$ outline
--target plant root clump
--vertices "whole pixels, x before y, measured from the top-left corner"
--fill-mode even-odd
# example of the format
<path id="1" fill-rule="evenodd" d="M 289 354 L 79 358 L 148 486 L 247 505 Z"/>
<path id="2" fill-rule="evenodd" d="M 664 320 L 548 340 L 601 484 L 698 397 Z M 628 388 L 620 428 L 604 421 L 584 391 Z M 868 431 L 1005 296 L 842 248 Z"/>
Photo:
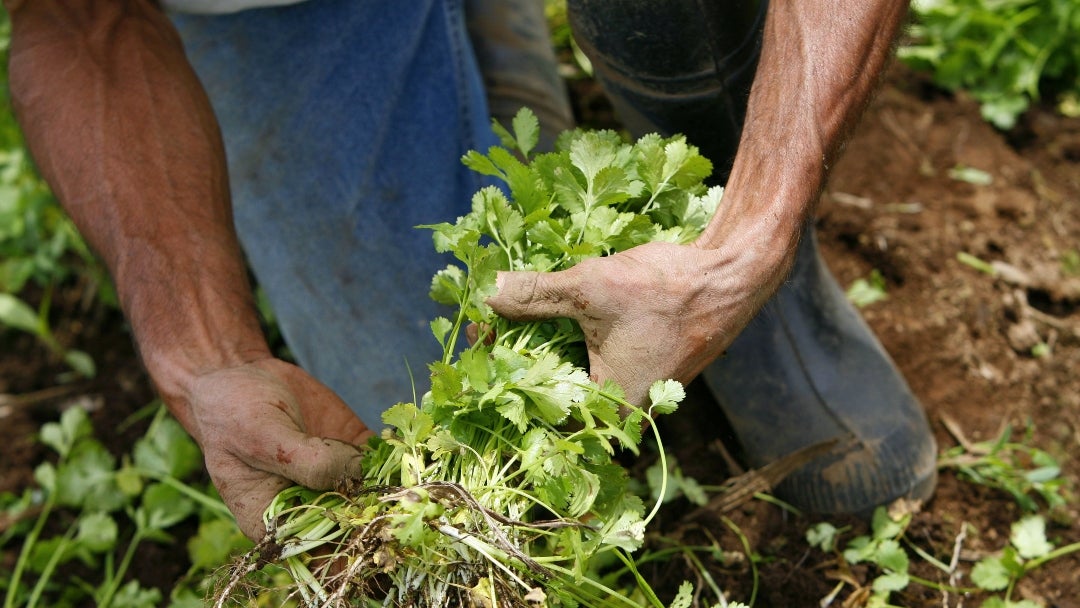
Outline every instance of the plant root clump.
<path id="1" fill-rule="evenodd" d="M 317 510 L 337 528 L 322 545 L 298 555 L 296 549 L 315 541 L 278 541 L 276 522 L 272 522 L 264 539 L 218 575 L 214 606 L 253 605 L 272 591 L 266 580 L 265 566 L 283 562 L 292 574 L 278 589 L 279 599 L 294 600 L 305 606 L 325 608 L 376 604 L 403 607 L 421 606 L 533 608 L 546 602 L 545 585 L 554 575 L 522 549 L 542 530 L 585 526 L 579 522 L 556 519 L 527 522 L 512 520 L 485 507 L 459 483 L 432 482 L 410 487 L 366 487 L 351 479 L 303 508 Z M 417 527 L 402 533 L 402 518 L 409 518 Z M 318 581 L 317 585 L 296 585 L 295 581 Z M 422 539 L 424 548 L 409 544 Z"/>

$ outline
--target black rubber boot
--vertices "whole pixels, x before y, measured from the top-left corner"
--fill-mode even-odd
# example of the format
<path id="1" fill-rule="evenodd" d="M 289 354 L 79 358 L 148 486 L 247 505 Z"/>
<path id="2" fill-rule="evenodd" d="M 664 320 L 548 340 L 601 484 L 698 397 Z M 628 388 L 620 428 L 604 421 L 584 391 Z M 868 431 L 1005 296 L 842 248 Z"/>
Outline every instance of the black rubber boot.
<path id="1" fill-rule="evenodd" d="M 682 132 L 715 165 L 714 178 L 720 184 L 726 180 L 742 127 L 746 103 L 760 51 L 760 33 L 764 24 L 765 2 L 739 1 L 708 3 L 691 0 L 568 0 L 568 14 L 575 40 L 591 61 L 595 77 L 603 86 L 621 122 L 636 138 L 653 131 L 666 135 Z"/>
<path id="2" fill-rule="evenodd" d="M 746 463 L 756 468 L 803 447 L 834 438 L 840 440 L 833 452 L 791 473 L 776 490 L 778 496 L 810 512 L 868 514 L 874 507 L 902 497 L 924 500 L 930 497 L 936 481 L 936 446 L 924 411 L 888 355 L 830 274 L 819 253 L 814 229 L 805 231 L 791 277 L 729 348 L 726 354 L 701 374 L 737 435 Z"/>
<path id="3" fill-rule="evenodd" d="M 924 411 L 883 348 L 830 275 L 819 254 L 814 229 L 806 229 L 791 277 L 725 354 L 701 374 L 740 443 L 739 450 L 747 465 L 757 468 L 804 447 L 836 438 L 838 448 L 789 475 L 776 489 L 777 496 L 810 512 L 864 514 L 899 497 L 927 499 L 936 482 L 936 447 Z M 655 131 L 666 135 L 681 132 L 715 162 L 718 184 L 726 180 L 737 143 L 760 47 L 765 2 L 724 3 L 706 10 L 696 0 L 570 0 L 571 20 L 579 44 L 590 57 L 595 73 L 633 136 Z"/>
<path id="4" fill-rule="evenodd" d="M 468 32 L 484 82 L 490 114 L 501 124 L 509 128 L 513 117 L 521 107 L 528 107 L 539 117 L 541 136 L 538 149 L 545 152 L 553 149 L 555 139 L 561 132 L 574 127 L 573 113 L 565 85 L 558 73 L 557 63 L 545 17 L 543 0 L 465 0 L 465 13 Z"/>

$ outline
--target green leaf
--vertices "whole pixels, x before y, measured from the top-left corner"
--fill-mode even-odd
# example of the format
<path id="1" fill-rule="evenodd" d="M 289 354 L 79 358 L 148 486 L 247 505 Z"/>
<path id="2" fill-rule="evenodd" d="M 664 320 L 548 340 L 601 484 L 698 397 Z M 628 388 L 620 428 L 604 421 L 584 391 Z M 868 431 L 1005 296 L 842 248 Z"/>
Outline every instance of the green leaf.
<path id="1" fill-rule="evenodd" d="M 497 411 L 517 428 L 518 432 L 524 433 L 528 429 L 530 420 L 526 410 L 525 399 L 520 395 L 513 393 L 507 393 L 502 396 L 501 402 L 496 408 Z"/>
<path id="2" fill-rule="evenodd" d="M 461 159 L 462 163 L 474 172 L 484 175 L 502 178 L 504 176 L 501 170 L 497 168 L 490 158 L 474 150 L 470 150 Z"/>
<path id="3" fill-rule="evenodd" d="M 699 506 L 705 506 L 708 502 L 708 497 L 705 491 L 696 479 L 680 474 L 678 479 L 679 485 L 687 499 L 693 504 Z"/>
<path id="4" fill-rule="evenodd" d="M 1008 585 L 1011 579 L 1009 571 L 1003 564 L 1000 558 L 994 557 L 989 557 L 981 560 L 975 564 L 970 574 L 972 582 L 980 588 L 989 591 L 997 591 L 1005 589 Z"/>
<path id="5" fill-rule="evenodd" d="M 993 183 L 993 179 L 992 175 L 982 170 L 972 167 L 958 165 L 949 170 L 949 177 L 955 180 L 977 185 L 989 185 Z"/>
<path id="6" fill-rule="evenodd" d="M 1010 545 L 1005 547 L 1002 551 L 1000 559 L 1003 566 L 1009 571 L 1012 576 L 1017 578 L 1025 574 L 1025 569 L 1023 561 L 1016 548 Z"/>
<path id="7" fill-rule="evenodd" d="M 438 303 L 457 306 L 462 304 L 466 287 L 466 274 L 459 266 L 450 265 L 436 273 L 433 277 L 429 292 L 431 299 Z"/>
<path id="8" fill-rule="evenodd" d="M 504 245 L 509 246 L 520 240 L 525 233 L 523 216 L 519 211 L 511 207 L 504 193 L 493 185 L 482 189 L 474 195 L 474 209 L 479 205 L 485 219 L 485 225 L 490 234 Z"/>
<path id="9" fill-rule="evenodd" d="M 644 541 L 645 523 L 637 513 L 625 512 L 620 517 L 605 528 L 601 537 L 604 544 L 617 547 L 631 553 L 641 547 Z"/>
<path id="10" fill-rule="evenodd" d="M 710 160 L 700 155 L 697 148 L 686 143 L 685 137 L 680 135 L 673 138 L 665 147 L 665 174 L 670 175 L 669 180 L 682 189 L 688 189 L 700 183 L 712 173 L 713 166 Z"/>
<path id="11" fill-rule="evenodd" d="M 429 452 L 431 452 L 432 458 L 439 458 L 448 455 L 464 453 L 467 446 L 456 438 L 450 430 L 444 428 L 437 431 L 426 441 L 425 446 Z"/>
<path id="12" fill-rule="evenodd" d="M 675 218 L 678 225 L 688 228 L 688 236 L 694 236 L 703 231 L 714 215 L 723 198 L 724 188 L 720 186 L 715 186 L 708 189 L 704 196 L 689 196 L 680 214 Z"/>
<path id="13" fill-rule="evenodd" d="M 693 585 L 688 581 L 683 581 L 680 585 L 677 594 L 670 604 L 668 608 L 689 608 L 692 602 L 693 596 Z"/>
<path id="14" fill-rule="evenodd" d="M 1042 516 L 1032 515 L 1013 523 L 1011 527 L 1010 540 L 1022 558 L 1029 559 L 1041 557 L 1052 551 L 1053 547 L 1047 540 L 1045 527 L 1046 523 Z"/>
<path id="15" fill-rule="evenodd" d="M 907 572 L 909 565 L 909 557 L 903 549 L 895 539 L 889 539 L 881 541 L 872 559 L 876 563 L 883 568 L 896 572 Z"/>
<path id="16" fill-rule="evenodd" d="M 118 526 L 114 519 L 106 513 L 98 511 L 91 511 L 83 514 L 79 519 L 75 542 L 93 553 L 103 553 L 115 548 L 118 537 Z"/>
<path id="17" fill-rule="evenodd" d="M 92 439 L 84 439 L 78 443 L 72 451 L 68 462 L 62 464 L 58 467 L 56 478 L 58 502 L 64 505 L 92 510 L 113 511 L 126 504 L 128 498 L 118 487 L 115 480 L 115 459 L 100 443 Z"/>
<path id="18" fill-rule="evenodd" d="M 0 293 L 0 324 L 24 331 L 39 336 L 44 334 L 42 325 L 36 312 L 27 304 L 12 294 L 6 293 Z"/>
<path id="19" fill-rule="evenodd" d="M 630 195 L 628 191 L 629 185 L 625 171 L 621 168 L 608 166 L 599 170 L 591 180 L 589 194 L 587 200 L 587 207 L 593 207 L 615 205 L 628 199 Z"/>
<path id="20" fill-rule="evenodd" d="M 54 565 L 62 565 L 76 558 L 89 567 L 96 566 L 95 555 L 86 549 L 73 542 L 71 538 L 66 536 L 56 536 L 38 540 L 32 547 L 27 566 L 30 571 L 40 573 L 49 567 L 50 562 L 55 560 Z"/>
<path id="21" fill-rule="evenodd" d="M 421 411 L 412 403 L 398 403 L 385 411 L 382 416 L 382 420 L 385 424 L 396 428 L 401 436 L 404 443 L 409 446 L 415 446 L 426 440 L 434 428 L 434 421 L 430 415 Z"/>
<path id="22" fill-rule="evenodd" d="M 463 391 L 462 377 L 460 373 L 453 365 L 441 362 L 434 362 L 429 365 L 431 385 L 431 397 L 434 402 L 442 406 L 449 405 L 455 402 Z"/>
<path id="23" fill-rule="evenodd" d="M 441 346 L 445 351 L 447 344 L 446 340 L 448 335 L 453 329 L 453 323 L 444 317 L 439 317 L 431 321 L 430 326 L 432 333 Z"/>
<path id="24" fill-rule="evenodd" d="M 902 534 L 911 516 L 904 515 L 898 520 L 892 518 L 887 509 L 883 506 L 879 506 L 875 510 L 872 517 L 872 525 L 873 537 L 880 540 L 897 538 Z"/>
<path id="25" fill-rule="evenodd" d="M 516 143 L 519 150 L 526 158 L 538 143 L 540 130 L 539 121 L 535 114 L 528 107 L 522 107 L 515 116 L 512 123 Z"/>
<path id="26" fill-rule="evenodd" d="M 653 413 L 663 415 L 674 413 L 677 409 L 679 404 L 685 397 L 685 390 L 681 383 L 674 380 L 669 379 L 667 380 L 658 380 L 651 385 L 649 392 L 649 397 L 652 404 L 649 409 Z"/>
<path id="27" fill-rule="evenodd" d="M 566 239 L 566 227 L 556 220 L 548 218 L 538 222 L 528 228 L 528 236 L 535 244 L 547 249 L 554 255 L 561 255 L 570 252 L 570 247 Z"/>
<path id="28" fill-rule="evenodd" d="M 179 479 L 185 479 L 203 467 L 202 454 L 192 438 L 174 418 L 165 416 L 158 419 L 149 428 L 146 435 L 138 440 L 132 450 L 133 461 L 137 468 L 159 475 Z"/>
<path id="29" fill-rule="evenodd" d="M 147 528 L 153 530 L 164 530 L 173 526 L 195 513 L 196 506 L 193 500 L 189 498 L 173 487 L 162 483 L 156 483 L 148 486 L 142 496 L 141 506 L 138 510 Z"/>
<path id="30" fill-rule="evenodd" d="M 866 561 L 872 558 L 877 548 L 877 543 L 871 541 L 870 536 L 858 536 L 850 541 L 843 553 L 843 556 L 846 561 L 853 564 Z"/>
<path id="31" fill-rule="evenodd" d="M 57 473 L 56 468 L 51 462 L 43 462 L 36 466 L 33 473 L 34 480 L 40 487 L 50 494 L 56 494 Z"/>
<path id="32" fill-rule="evenodd" d="M 846 291 L 846 298 L 858 308 L 863 308 L 877 302 L 888 299 L 888 295 L 886 291 L 886 286 L 884 278 L 879 270 L 873 269 L 868 278 L 860 278 L 855 280 Z"/>
<path id="33" fill-rule="evenodd" d="M 835 547 L 840 531 L 829 522 L 820 522 L 810 527 L 806 533 L 806 540 L 810 546 L 819 548 L 823 551 L 828 552 L 832 552 Z"/>
<path id="34" fill-rule="evenodd" d="M 83 351 L 71 349 L 64 352 L 63 359 L 65 363 L 81 376 L 85 378 L 93 378 L 96 374 L 96 366 L 92 357 Z"/>
<path id="35" fill-rule="evenodd" d="M 569 151 L 571 164 L 580 171 L 586 179 L 586 183 L 591 183 L 601 171 L 612 168 L 615 163 L 617 151 L 622 142 L 617 135 L 610 131 L 588 131 L 583 133 L 571 143 Z"/>
<path id="36" fill-rule="evenodd" d="M 389 517 L 394 527 L 393 534 L 404 546 L 420 548 L 424 546 L 428 537 L 436 533 L 427 525 L 427 521 L 439 516 L 443 511 L 441 506 L 431 501 L 427 492 L 421 488 L 415 488 L 401 492 L 396 504 L 400 507 L 400 511 Z"/>
<path id="37" fill-rule="evenodd" d="M 669 482 L 665 487 L 663 483 L 665 472 L 661 461 L 658 460 L 646 469 L 645 479 L 651 492 L 651 498 L 655 500 L 659 499 L 662 503 L 666 504 L 678 497 L 680 493 L 680 488 L 678 483 L 673 483 L 673 476 L 668 474 Z M 661 488 L 665 488 L 664 496 L 660 496 Z"/>
<path id="38" fill-rule="evenodd" d="M 488 351 L 481 348 L 474 348 L 463 351 L 459 357 L 457 368 L 472 390 L 479 392 L 488 392 L 493 378 L 493 368 Z"/>
<path id="39" fill-rule="evenodd" d="M 887 593 L 900 591 L 906 588 L 910 582 L 910 576 L 905 572 L 889 572 L 881 575 L 874 579 L 872 583 L 873 590 L 878 593 Z"/>
<path id="40" fill-rule="evenodd" d="M 155 588 L 144 588 L 139 585 L 138 581 L 132 580 L 120 588 L 112 599 L 110 606 L 117 608 L 155 608 L 160 605 L 162 599 L 161 591 Z"/>
<path id="41" fill-rule="evenodd" d="M 43 425 L 40 432 L 41 441 L 56 450 L 62 459 L 66 458 L 76 443 L 83 438 L 90 437 L 93 431 L 89 417 L 84 409 L 77 407 L 72 407 L 65 410 L 62 414 L 59 422 L 50 422 Z"/>
<path id="42" fill-rule="evenodd" d="M 221 566 L 227 564 L 231 556 L 249 548 L 252 544 L 233 522 L 223 519 L 213 519 L 200 523 L 197 534 L 187 540 L 187 549 L 193 572 L 212 571 Z"/>

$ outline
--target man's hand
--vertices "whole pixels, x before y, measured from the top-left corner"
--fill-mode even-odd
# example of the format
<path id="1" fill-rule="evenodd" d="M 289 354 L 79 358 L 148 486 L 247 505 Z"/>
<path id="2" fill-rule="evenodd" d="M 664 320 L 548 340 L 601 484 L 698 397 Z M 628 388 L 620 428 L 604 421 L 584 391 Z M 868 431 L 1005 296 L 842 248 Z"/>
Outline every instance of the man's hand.
<path id="1" fill-rule="evenodd" d="M 720 209 L 694 246 L 650 243 L 607 258 L 591 259 L 558 274 L 502 273 L 498 293 L 487 301 L 499 315 L 522 320 L 561 316 L 577 319 L 586 334 L 591 374 L 596 381 L 616 380 L 633 403 L 644 404 L 653 380 L 671 378 L 686 383 L 724 351 L 781 283 L 792 266 L 798 239 L 812 212 L 843 138 L 862 110 L 876 82 L 907 9 L 906 0 L 834 3 L 781 0 L 769 3 L 761 57 L 749 99 L 742 135 Z"/>
<path id="2" fill-rule="evenodd" d="M 201 445 L 211 477 L 245 534 L 256 540 L 263 535 L 262 513 L 276 493 L 294 482 L 315 488 L 328 488 L 340 477 L 358 471 L 358 445 L 369 431 L 337 396 L 298 368 L 271 358 L 260 328 L 232 218 L 224 150 L 213 110 L 186 56 L 178 34 L 156 1 L 106 2 L 63 0 L 5 1 L 12 23 L 10 78 L 13 103 L 36 162 L 71 218 L 109 268 L 147 369 L 170 410 Z"/>
<path id="3" fill-rule="evenodd" d="M 648 389 L 655 380 L 671 378 L 686 383 L 720 355 L 755 314 L 779 282 L 770 279 L 777 271 L 770 266 L 760 266 L 764 259 L 741 255 L 726 249 L 707 249 L 696 246 L 658 242 L 642 245 L 609 257 L 588 259 L 565 271 L 550 273 L 510 272 L 498 276 L 499 292 L 487 301 L 498 314 L 518 321 L 552 317 L 571 317 L 579 322 L 586 337 L 591 377 L 598 383 L 613 379 L 623 388 L 630 403 L 647 406 Z"/>
<path id="4" fill-rule="evenodd" d="M 329 489 L 343 477 L 359 475 L 361 454 L 357 447 L 372 434 L 339 397 L 300 368 L 275 359 L 264 359 L 199 376 L 192 383 L 189 396 L 190 428 L 204 452 L 206 467 L 225 503 L 236 517 L 241 530 L 250 538 L 257 541 L 264 535 L 263 512 L 278 492 L 295 483 L 315 489 Z"/>

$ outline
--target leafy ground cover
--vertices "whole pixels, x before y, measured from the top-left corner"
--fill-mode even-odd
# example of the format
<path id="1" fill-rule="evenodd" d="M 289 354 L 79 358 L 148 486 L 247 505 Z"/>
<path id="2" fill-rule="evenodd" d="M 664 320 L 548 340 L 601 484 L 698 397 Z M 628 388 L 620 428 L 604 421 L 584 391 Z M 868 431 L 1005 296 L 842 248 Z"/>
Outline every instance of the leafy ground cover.
<path id="1" fill-rule="evenodd" d="M 936 83 L 948 90 L 966 90 L 980 102 L 983 118 L 1003 129 L 1011 129 L 1033 100 L 1045 99 L 1056 104 L 1061 112 L 1075 116 L 1080 113 L 1080 48 L 1074 42 L 1080 31 L 1080 6 L 1071 0 L 918 0 L 912 4 L 918 21 L 911 29 L 911 40 L 898 52 L 903 61 L 932 73 Z"/>
<path id="2" fill-rule="evenodd" d="M 639 570 L 668 601 L 687 578 L 702 595 L 689 598 L 705 606 L 716 602 L 713 589 L 755 606 L 1053 606 L 1080 607 L 1078 503 L 1075 494 L 1080 433 L 1080 221 L 1080 123 L 1038 104 L 1005 134 L 983 121 L 977 99 L 940 93 L 927 79 L 897 66 L 853 138 L 826 191 L 817 217 L 822 245 L 831 267 L 843 285 L 858 285 L 864 313 L 928 409 L 943 455 L 940 487 L 933 500 L 919 508 L 899 506 L 866 522 L 795 514 L 773 502 L 758 499 L 729 512 L 710 508 L 709 498 L 740 469 L 721 444 L 723 431 L 708 401 L 693 384 L 679 413 L 664 421 L 662 431 L 673 454 L 670 499 L 658 515 L 649 547 L 653 556 Z M 85 307 L 87 282 L 76 276 L 59 279 L 52 290 L 32 284 L 19 295 L 34 310 L 51 310 L 48 326 L 61 351 L 28 332 L 0 333 L 0 491 L 19 496 L 42 481 L 39 465 L 45 461 L 62 470 L 53 423 L 64 429 L 62 411 L 85 410 L 101 448 L 79 448 L 95 456 L 87 461 L 147 469 L 147 456 L 135 457 L 154 428 L 153 416 L 137 416 L 153 398 L 120 319 L 109 307 Z M 81 590 L 112 594 L 114 605 L 159 605 L 201 560 L 213 561 L 211 546 L 197 540 L 229 536 L 221 530 L 199 531 L 214 516 L 198 506 L 177 520 L 183 502 L 152 497 L 116 502 L 116 538 L 81 530 L 78 512 L 56 508 L 39 538 L 75 538 L 91 553 L 54 570 L 53 581 L 84 581 Z M 22 547 L 13 531 L 29 529 L 41 513 L 40 504 L 18 516 L 0 515 L 0 570 L 10 583 Z M 616 125 L 602 97 L 589 81 L 572 82 L 579 117 L 589 124 Z M 81 378 L 62 357 L 73 349 L 87 353 L 97 365 L 95 378 Z M 126 523 L 140 512 L 157 514 L 155 533 Z M 629 463 L 641 480 L 657 473 L 649 455 Z M 198 471 L 180 470 L 186 485 L 207 489 Z M 124 579 L 100 577 L 109 562 L 113 573 L 124 566 Z M 142 590 L 165 589 L 157 598 L 128 585 L 134 579 Z M 82 430 L 58 435 L 87 438 Z"/>

